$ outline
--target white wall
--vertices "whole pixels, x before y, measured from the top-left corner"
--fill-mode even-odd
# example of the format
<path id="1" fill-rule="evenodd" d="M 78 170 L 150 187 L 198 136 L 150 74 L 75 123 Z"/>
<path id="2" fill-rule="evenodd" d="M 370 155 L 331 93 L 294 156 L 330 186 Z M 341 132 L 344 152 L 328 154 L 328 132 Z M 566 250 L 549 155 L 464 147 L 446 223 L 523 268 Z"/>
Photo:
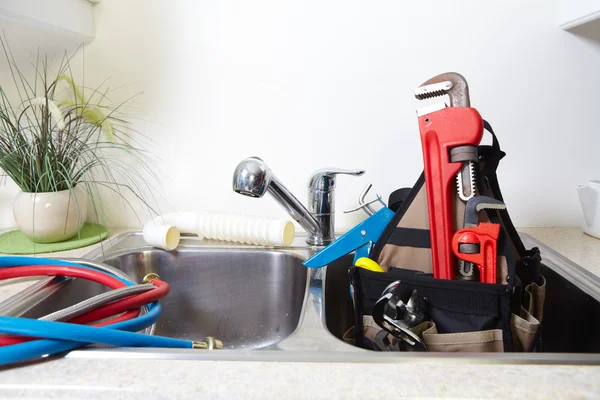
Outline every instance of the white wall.
<path id="1" fill-rule="evenodd" d="M 575 185 L 600 176 L 597 90 L 600 85 L 600 43 L 560 30 L 557 24 L 553 1 L 376 1 L 215 1 L 105 0 L 96 6 L 96 38 L 85 50 L 85 82 L 98 83 L 110 76 L 112 88 L 127 83 L 123 96 L 143 90 L 138 106 L 144 109 L 146 122 L 135 123 L 156 143 L 153 149 L 162 159 L 165 192 L 172 207 L 178 210 L 216 209 L 286 217 L 272 198 L 250 199 L 231 192 L 232 173 L 239 160 L 251 155 L 260 155 L 287 186 L 303 200 L 306 195 L 305 183 L 311 171 L 326 166 L 367 169 L 368 174 L 360 178 L 340 177 L 338 189 L 338 228 L 353 226 L 363 215 L 343 215 L 340 210 L 354 206 L 356 197 L 367 182 L 386 197 L 393 189 L 412 185 L 422 169 L 420 143 L 415 112 L 414 88 L 433 75 L 451 70 L 461 72 L 470 82 L 472 104 L 492 123 L 507 154 L 498 171 L 508 207 L 517 226 L 578 226 L 580 214 Z M 115 206 L 110 224 L 136 226 L 136 218 Z M 6 195 L 0 199 L 3 208 L 10 207 Z"/>

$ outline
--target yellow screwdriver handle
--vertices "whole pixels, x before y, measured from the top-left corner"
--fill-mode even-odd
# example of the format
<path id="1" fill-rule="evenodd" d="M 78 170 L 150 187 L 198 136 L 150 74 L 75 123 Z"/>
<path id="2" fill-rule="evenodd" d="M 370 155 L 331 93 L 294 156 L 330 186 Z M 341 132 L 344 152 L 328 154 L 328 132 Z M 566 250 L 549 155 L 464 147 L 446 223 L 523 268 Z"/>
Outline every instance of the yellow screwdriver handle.
<path id="1" fill-rule="evenodd" d="M 371 271 L 376 272 L 384 272 L 384 271 L 378 263 L 373 260 L 366 257 L 361 257 L 356 261 L 355 266 L 361 268 Z"/>

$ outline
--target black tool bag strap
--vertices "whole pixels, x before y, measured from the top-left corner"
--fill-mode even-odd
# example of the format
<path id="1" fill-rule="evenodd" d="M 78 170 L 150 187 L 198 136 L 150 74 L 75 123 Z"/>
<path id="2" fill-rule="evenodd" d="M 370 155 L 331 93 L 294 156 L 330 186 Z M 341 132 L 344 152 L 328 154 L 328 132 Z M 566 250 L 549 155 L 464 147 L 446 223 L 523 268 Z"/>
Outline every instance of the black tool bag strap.
<path id="1" fill-rule="evenodd" d="M 387 241 L 387 243 L 393 244 L 399 246 L 408 246 L 418 248 L 431 248 L 430 232 L 428 229 L 396 227 L 392 232 Z"/>
<path id="2" fill-rule="evenodd" d="M 515 277 L 517 273 L 517 258 L 510 243 L 513 240 L 511 236 L 510 231 L 504 224 L 505 219 L 501 213 L 501 211 L 507 212 L 505 210 L 489 210 L 487 214 L 490 222 L 501 225 L 501 229 L 497 245 L 499 254 L 501 254 L 506 257 L 508 270 L 507 283 L 507 290 L 512 290 L 516 283 Z M 482 184 L 482 174 L 481 170 L 478 170 L 477 175 L 479 178 L 479 184 L 478 186 L 481 194 L 485 196 L 494 196 L 490 189 L 485 185 Z M 517 237 L 520 243 L 520 238 Z"/>
<path id="3" fill-rule="evenodd" d="M 530 283 L 538 283 L 542 280 L 541 277 L 541 255 L 539 249 L 536 247 L 526 251 L 526 255 L 521 258 L 517 263 L 517 273 L 526 286 Z"/>
<path id="4" fill-rule="evenodd" d="M 361 283 L 360 277 L 356 270 L 356 267 L 352 266 L 348 270 L 354 293 L 353 295 L 354 299 L 355 319 L 355 330 L 354 334 L 357 346 L 365 348 L 368 348 L 368 344 L 365 340 L 364 335 L 363 315 L 364 299 L 368 296 L 364 293 L 365 289 Z"/>
<path id="5" fill-rule="evenodd" d="M 500 149 L 499 142 L 490 124 L 484 120 L 484 129 L 488 131 L 492 137 L 492 146 L 486 145 L 479 146 L 479 156 L 481 161 L 483 161 L 483 166 L 480 171 L 484 186 L 489 187 L 492 196 L 500 201 L 504 201 L 498 181 L 496 171 L 500 161 L 507 154 Z M 527 251 L 520 238 L 506 209 L 499 212 L 502 219 L 503 225 L 507 232 L 518 254 L 519 259 L 527 255 Z"/>
<path id="6" fill-rule="evenodd" d="M 517 252 L 518 258 L 516 268 L 516 272 L 519 276 L 524 286 L 533 282 L 539 282 L 541 277 L 541 256 L 538 248 L 526 249 L 508 213 L 507 209 L 498 211 L 500 216 L 503 228 L 509 236 L 512 243 Z M 496 171 L 500 161 L 506 154 L 500 148 L 499 141 L 490 124 L 484 120 L 484 129 L 488 131 L 492 137 L 492 146 L 487 145 L 479 146 L 479 155 L 483 165 L 480 172 L 480 176 L 482 180 L 480 187 L 489 188 L 492 196 L 500 201 L 504 201 L 503 196 L 498 181 Z"/>

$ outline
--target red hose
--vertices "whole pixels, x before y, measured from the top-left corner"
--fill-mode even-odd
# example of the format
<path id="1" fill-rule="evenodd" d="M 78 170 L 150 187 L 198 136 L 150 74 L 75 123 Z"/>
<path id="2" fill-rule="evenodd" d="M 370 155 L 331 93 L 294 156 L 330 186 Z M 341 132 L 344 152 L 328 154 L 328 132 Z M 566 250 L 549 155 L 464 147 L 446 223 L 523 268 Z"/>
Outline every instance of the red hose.
<path id="1" fill-rule="evenodd" d="M 100 307 L 87 313 L 74 318 L 68 322 L 72 323 L 85 324 L 112 316 L 128 310 L 135 309 L 149 303 L 160 299 L 166 296 L 170 290 L 170 285 L 166 282 L 155 279 L 150 282 L 158 288 L 111 303 Z"/>
<path id="2" fill-rule="evenodd" d="M 151 282 L 158 288 L 105 305 L 73 319 L 67 322 L 82 324 L 100 320 L 126 312 L 112 319 L 91 324 L 99 327 L 136 318 L 140 312 L 139 307 L 166 296 L 171 287 L 165 282 L 156 279 Z M 36 266 L 14 267 L 0 270 L 0 280 L 29 276 L 65 276 L 85 279 L 97 282 L 114 289 L 126 286 L 123 282 L 109 275 L 97 271 L 65 266 L 58 266 L 40 265 Z M 32 340 L 37 338 L 10 335 L 0 336 L 0 346 L 10 345 Z"/>
<path id="3" fill-rule="evenodd" d="M 0 269 L 0 280 L 23 277 L 36 276 L 65 276 L 85 279 L 97 282 L 114 289 L 120 288 L 126 286 L 123 282 L 109 275 L 97 271 L 73 267 L 40 265 L 36 266 L 16 267 Z"/>

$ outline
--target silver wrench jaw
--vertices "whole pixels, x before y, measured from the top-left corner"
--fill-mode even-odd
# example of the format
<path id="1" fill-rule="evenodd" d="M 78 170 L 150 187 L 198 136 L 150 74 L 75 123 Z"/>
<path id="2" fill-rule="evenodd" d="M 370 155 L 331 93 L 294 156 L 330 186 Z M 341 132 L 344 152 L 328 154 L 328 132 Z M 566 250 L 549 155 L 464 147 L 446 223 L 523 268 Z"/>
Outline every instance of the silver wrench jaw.
<path id="1" fill-rule="evenodd" d="M 465 209 L 464 220 L 464 227 L 476 227 L 479 223 L 479 212 L 482 210 L 502 210 L 506 209 L 506 205 L 502 201 L 486 196 L 478 196 L 468 201 Z"/>
<path id="2" fill-rule="evenodd" d="M 419 86 L 415 91 L 415 97 L 419 100 L 423 100 L 431 98 L 440 97 L 445 95 L 449 93 L 453 86 L 453 82 L 449 81 L 442 82 L 426 85 Z"/>
<path id="3" fill-rule="evenodd" d="M 472 263 L 463 261 L 464 260 L 458 260 L 458 269 L 457 280 L 475 280 L 476 276 L 474 274 L 474 267 Z"/>
<path id="4" fill-rule="evenodd" d="M 459 146 L 450 150 L 449 158 L 451 163 L 461 162 L 462 166 L 456 176 L 457 184 L 457 189 L 459 197 L 465 203 L 476 195 L 476 182 L 475 165 L 474 163 L 478 161 L 478 148 L 475 146 Z"/>
<path id="5" fill-rule="evenodd" d="M 463 202 L 467 202 L 476 195 L 476 184 L 475 167 L 473 161 L 468 161 L 470 162 L 465 162 L 456 177 L 457 185 L 457 190 L 459 197 Z"/>
<path id="6" fill-rule="evenodd" d="M 470 107 L 470 101 L 468 85 L 466 80 L 461 74 L 454 72 L 448 72 L 436 76 L 426 81 L 415 90 L 415 97 L 420 100 L 447 95 L 450 97 L 450 107 Z"/>

